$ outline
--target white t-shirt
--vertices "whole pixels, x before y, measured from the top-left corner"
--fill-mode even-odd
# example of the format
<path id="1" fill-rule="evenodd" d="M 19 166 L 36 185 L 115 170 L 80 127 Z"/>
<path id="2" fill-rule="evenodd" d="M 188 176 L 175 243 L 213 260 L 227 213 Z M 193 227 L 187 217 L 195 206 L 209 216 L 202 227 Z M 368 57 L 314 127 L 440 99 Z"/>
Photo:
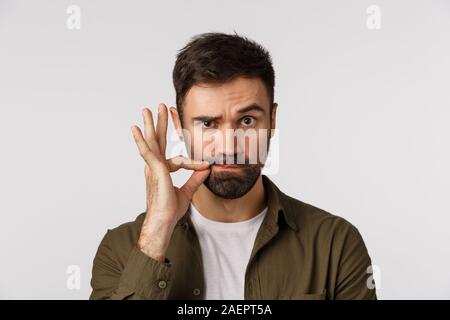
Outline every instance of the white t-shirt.
<path id="1" fill-rule="evenodd" d="M 245 272 L 254 244 L 257 233 L 267 211 L 267 207 L 256 216 L 248 220 L 228 223 L 211 220 L 203 216 L 191 203 L 190 207 L 191 211 L 191 218 L 199 239 L 202 255 L 204 271 L 205 286 L 206 290 L 204 298 L 208 300 L 215 299 L 221 300 L 228 299 L 244 300 L 244 288 Z"/>

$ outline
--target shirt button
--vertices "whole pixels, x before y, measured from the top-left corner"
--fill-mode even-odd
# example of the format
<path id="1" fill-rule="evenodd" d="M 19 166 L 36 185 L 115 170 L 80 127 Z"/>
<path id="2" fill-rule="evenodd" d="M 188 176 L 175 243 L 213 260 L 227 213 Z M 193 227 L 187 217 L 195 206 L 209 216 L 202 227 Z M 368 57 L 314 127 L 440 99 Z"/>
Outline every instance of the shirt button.
<path id="1" fill-rule="evenodd" d="M 158 287 L 162 289 L 166 288 L 167 284 L 167 282 L 162 280 L 158 282 Z"/>
<path id="2" fill-rule="evenodd" d="M 193 294 L 196 296 L 200 295 L 200 289 L 196 288 L 194 289 L 193 290 Z"/>

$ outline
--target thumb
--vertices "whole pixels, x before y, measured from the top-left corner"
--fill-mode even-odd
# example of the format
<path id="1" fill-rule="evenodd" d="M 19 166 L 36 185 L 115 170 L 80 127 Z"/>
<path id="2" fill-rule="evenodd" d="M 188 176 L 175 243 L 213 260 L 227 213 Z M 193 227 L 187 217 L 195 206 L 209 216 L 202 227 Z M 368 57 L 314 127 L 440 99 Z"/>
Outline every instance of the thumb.
<path id="1" fill-rule="evenodd" d="M 194 171 L 193 173 L 188 180 L 181 188 L 181 189 L 189 199 L 190 200 L 192 199 L 193 195 L 204 181 L 206 180 L 210 173 L 210 169 L 209 168 L 207 169 L 198 171 Z"/>

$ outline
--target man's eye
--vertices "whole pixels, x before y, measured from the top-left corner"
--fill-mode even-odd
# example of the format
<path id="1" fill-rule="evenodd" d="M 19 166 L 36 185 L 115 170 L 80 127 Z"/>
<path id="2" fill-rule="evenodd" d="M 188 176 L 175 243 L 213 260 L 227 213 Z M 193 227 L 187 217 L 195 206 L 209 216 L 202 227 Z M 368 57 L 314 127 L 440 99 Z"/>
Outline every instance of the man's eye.
<path id="1" fill-rule="evenodd" d="M 213 121 L 203 121 L 202 123 L 202 127 L 205 128 L 211 128 L 213 125 Z"/>
<path id="2" fill-rule="evenodd" d="M 241 119 L 241 123 L 245 126 L 250 126 L 254 125 L 255 121 L 256 121 L 255 118 L 248 116 L 246 117 L 245 117 Z"/>

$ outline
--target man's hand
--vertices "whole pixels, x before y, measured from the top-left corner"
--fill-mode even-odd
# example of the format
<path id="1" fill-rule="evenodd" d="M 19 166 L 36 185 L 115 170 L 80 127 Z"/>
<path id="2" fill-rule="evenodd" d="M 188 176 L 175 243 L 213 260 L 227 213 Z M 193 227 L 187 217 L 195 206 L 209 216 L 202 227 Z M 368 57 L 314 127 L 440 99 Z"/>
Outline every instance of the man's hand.
<path id="1" fill-rule="evenodd" d="M 159 106 L 157 126 L 155 130 L 151 111 L 147 108 L 143 108 L 144 128 L 144 137 L 138 126 L 132 125 L 132 132 L 140 153 L 145 162 L 146 191 L 147 203 L 146 216 L 142 226 L 139 239 L 137 244 L 141 251 L 153 259 L 164 261 L 167 248 L 176 223 L 184 214 L 187 210 L 194 193 L 208 176 L 210 172 L 209 163 L 205 161 L 197 161 L 180 156 L 170 159 L 166 159 L 166 140 L 168 120 L 168 109 L 163 103 Z M 181 188 L 174 187 L 170 173 L 178 170 L 182 168 L 195 171 Z M 175 108 L 171 108 L 172 121 L 179 120 L 178 114 Z"/>

